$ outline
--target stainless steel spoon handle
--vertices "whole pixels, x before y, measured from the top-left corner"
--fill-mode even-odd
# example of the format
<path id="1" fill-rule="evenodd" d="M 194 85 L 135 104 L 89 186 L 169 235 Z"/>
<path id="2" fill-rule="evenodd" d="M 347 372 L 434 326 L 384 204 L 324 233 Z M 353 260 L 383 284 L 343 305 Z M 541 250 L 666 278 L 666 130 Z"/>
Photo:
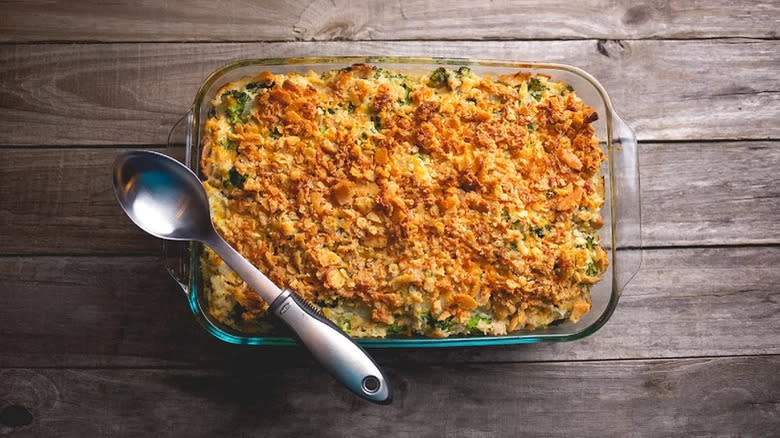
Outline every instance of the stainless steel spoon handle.
<path id="1" fill-rule="evenodd" d="M 335 325 L 310 304 L 293 292 L 288 290 L 282 291 L 272 282 L 218 235 L 215 230 L 214 235 L 204 240 L 239 276 L 269 304 L 269 312 L 275 315 L 290 327 L 298 338 L 321 364 L 339 381 L 352 391 L 365 399 L 382 404 L 390 403 L 391 395 L 388 382 L 376 364 L 366 352 Z"/>
<path id="2" fill-rule="evenodd" d="M 339 329 L 336 325 L 326 318 L 314 307 L 292 291 L 285 290 L 282 295 L 273 302 L 269 311 L 286 323 L 295 333 L 298 339 L 307 346 L 313 355 L 334 377 L 348 388 L 363 398 L 377 403 L 386 404 L 392 402 L 389 384 L 377 365 L 366 352 Z"/>
<path id="3" fill-rule="evenodd" d="M 212 228 L 212 232 L 210 236 L 206 237 L 203 242 L 214 250 L 220 257 L 226 263 L 267 303 L 272 303 L 282 294 L 282 290 L 277 286 L 229 244 Z"/>

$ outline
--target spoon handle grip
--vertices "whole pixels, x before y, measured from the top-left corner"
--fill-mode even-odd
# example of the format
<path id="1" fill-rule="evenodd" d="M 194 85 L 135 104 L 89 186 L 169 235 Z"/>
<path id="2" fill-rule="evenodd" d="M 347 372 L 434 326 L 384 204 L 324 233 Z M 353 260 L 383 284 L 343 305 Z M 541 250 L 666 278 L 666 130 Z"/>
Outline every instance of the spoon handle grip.
<path id="1" fill-rule="evenodd" d="M 286 289 L 272 304 L 269 310 L 288 325 L 295 333 L 298 338 L 311 352 L 316 359 L 339 381 L 352 391 L 363 398 L 378 403 L 386 404 L 391 402 L 390 388 L 387 380 L 371 357 L 332 322 L 323 316 L 319 310 L 292 291 Z"/>

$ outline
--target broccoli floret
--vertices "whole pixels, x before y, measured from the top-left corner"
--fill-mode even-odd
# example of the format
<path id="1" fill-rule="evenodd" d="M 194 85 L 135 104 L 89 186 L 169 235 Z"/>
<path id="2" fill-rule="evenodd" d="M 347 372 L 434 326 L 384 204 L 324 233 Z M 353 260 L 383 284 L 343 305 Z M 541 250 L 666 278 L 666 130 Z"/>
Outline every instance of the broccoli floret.
<path id="1" fill-rule="evenodd" d="M 597 267 L 594 262 L 589 262 L 587 266 L 586 274 L 591 277 L 596 276 L 600 273 Z"/>
<path id="2" fill-rule="evenodd" d="M 275 86 L 275 82 L 273 81 L 269 83 L 261 82 L 252 82 L 247 84 L 245 88 L 249 91 L 256 91 L 262 89 L 269 89 Z"/>
<path id="3" fill-rule="evenodd" d="M 436 88 L 440 88 L 448 85 L 449 74 L 445 68 L 441 67 L 435 70 L 431 75 L 429 81 L 430 86 Z"/>
<path id="4" fill-rule="evenodd" d="M 451 316 L 442 320 L 440 320 L 434 316 L 429 312 L 428 312 L 420 316 L 426 321 L 427 325 L 435 329 L 448 330 L 452 325 L 453 321 L 453 317 Z"/>
<path id="5" fill-rule="evenodd" d="M 465 76 L 469 76 L 471 73 L 470 68 L 466 66 L 461 66 L 456 72 L 457 76 L 460 77 Z"/>
<path id="6" fill-rule="evenodd" d="M 539 79 L 535 78 L 531 78 L 528 83 L 528 91 L 531 97 L 540 102 L 542 93 L 546 88 Z"/>
<path id="7" fill-rule="evenodd" d="M 346 334 L 350 334 L 351 328 L 351 324 L 350 320 L 346 319 L 341 319 L 338 323 L 339 328 Z"/>
<path id="8" fill-rule="evenodd" d="M 371 119 L 373 123 L 374 127 L 377 132 L 380 132 L 382 128 L 381 127 L 381 118 L 378 116 L 372 116 Z"/>
<path id="9" fill-rule="evenodd" d="M 248 176 L 240 174 L 233 166 L 229 171 L 229 182 L 234 186 L 240 189 L 243 189 L 244 184 Z"/>
<path id="10" fill-rule="evenodd" d="M 526 127 L 529 132 L 534 132 L 535 130 L 535 125 L 532 123 L 528 123 Z"/>
<path id="11" fill-rule="evenodd" d="M 544 238 L 545 235 L 547 230 L 549 230 L 549 225 L 545 226 L 533 226 L 529 227 L 529 231 L 532 233 L 536 234 L 536 236 L 540 238 Z"/>
<path id="12" fill-rule="evenodd" d="M 226 139 L 220 142 L 220 146 L 227 150 L 236 150 L 239 143 L 234 140 L 230 139 Z"/>
<path id="13" fill-rule="evenodd" d="M 466 325 L 466 327 L 470 332 L 474 333 L 478 333 L 481 331 L 476 327 L 481 323 L 479 322 L 484 322 L 489 323 L 492 321 L 490 317 L 480 314 L 473 314 L 469 320 Z"/>
<path id="14" fill-rule="evenodd" d="M 587 236 L 586 239 L 587 250 L 593 250 L 595 236 Z"/>
<path id="15" fill-rule="evenodd" d="M 223 102 L 227 102 L 226 113 L 228 120 L 231 124 L 244 123 L 243 114 L 246 105 L 250 98 L 248 94 L 244 92 L 236 90 L 231 90 L 222 94 Z"/>
<path id="16" fill-rule="evenodd" d="M 397 321 L 394 321 L 393 324 L 389 325 L 387 329 L 387 334 L 392 335 L 396 335 L 402 333 L 403 329 L 403 327 L 399 325 Z"/>
<path id="17" fill-rule="evenodd" d="M 237 324 L 243 323 L 243 319 L 242 316 L 246 309 L 240 304 L 237 302 L 227 317 Z"/>
<path id="18" fill-rule="evenodd" d="M 405 97 L 402 103 L 406 105 L 410 105 L 412 102 L 411 93 L 412 89 L 407 83 L 403 83 L 402 86 L 405 90 Z"/>

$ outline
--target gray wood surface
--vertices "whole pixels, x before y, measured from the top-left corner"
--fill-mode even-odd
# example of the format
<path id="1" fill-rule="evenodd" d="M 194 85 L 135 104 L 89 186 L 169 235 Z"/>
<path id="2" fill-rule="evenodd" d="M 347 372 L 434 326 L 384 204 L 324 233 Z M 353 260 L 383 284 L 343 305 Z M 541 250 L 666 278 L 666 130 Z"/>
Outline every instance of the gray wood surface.
<path id="1" fill-rule="evenodd" d="M 389 406 L 374 406 L 356 399 L 321 370 L 311 367 L 294 367 L 285 371 L 244 369 L 194 370 L 16 369 L 0 370 L 0 399 L 28 408 L 33 424 L 17 428 L 15 436 L 50 436 L 73 437 L 114 435 L 125 436 L 306 436 L 341 437 L 345 436 L 440 437 L 542 436 L 549 437 L 590 436 L 647 436 L 670 437 L 707 436 L 772 436 L 780 424 L 778 394 L 780 357 L 775 356 L 560 363 L 433 365 L 413 363 L 387 368 L 394 387 L 395 402 Z"/>
<path id="2" fill-rule="evenodd" d="M 0 435 L 21 436 L 429 436 L 774 436 L 780 424 L 780 146 L 780 3 L 773 1 L 737 2 L 659 1 L 516 2 L 348 1 L 337 0 L 246 2 L 71 2 L 0 2 L 0 285 Z M 386 408 L 363 403 L 335 383 L 299 348 L 258 348 L 229 345 L 212 338 L 194 320 L 181 291 L 160 266 L 158 242 L 137 230 L 116 206 L 110 186 L 110 163 L 124 148 L 162 148 L 171 125 L 186 111 L 202 79 L 224 63 L 239 58 L 366 54 L 468 57 L 569 63 L 588 70 L 603 83 L 618 110 L 640 138 L 644 262 L 607 324 L 592 336 L 576 342 L 498 347 L 372 351 L 379 363 L 389 370 L 397 400 Z"/>
<path id="3" fill-rule="evenodd" d="M 690 245 L 694 246 L 780 243 L 780 174 L 774 171 L 780 167 L 780 142 L 755 141 L 722 143 L 670 143 L 644 144 L 640 145 L 642 212 L 644 216 L 643 244 L 653 247 Z M 0 148 L 0 159 L 5 169 L 0 175 L 0 186 L 12 193 L 26 193 L 22 196 L 0 198 L 0 221 L 8 225 L 0 228 L 0 254 L 159 254 L 161 244 L 135 227 L 117 205 L 110 184 L 110 169 L 115 156 L 123 149 L 107 148 L 88 149 L 82 148 Z M 55 167 L 59 170 L 53 174 L 47 170 Z"/>
<path id="4" fill-rule="evenodd" d="M 262 349 L 234 347 L 213 339 L 193 320 L 180 288 L 166 275 L 155 257 L 4 257 L 0 259 L 0 273 L 6 292 L 0 296 L 0 332 L 14 336 L 0 336 L 0 367 L 46 366 L 55 357 L 57 366 L 190 366 L 202 364 L 245 362 L 263 367 L 307 360 L 298 348 L 272 349 L 273 355 Z M 378 351 L 375 356 L 385 363 L 402 364 L 410 360 L 431 363 L 617 359 L 762 354 L 780 354 L 777 330 L 780 325 L 780 269 L 780 247 L 728 247 L 702 249 L 646 250 L 641 271 L 624 293 L 615 313 L 604 327 L 592 336 L 576 342 L 473 349 L 458 348 L 427 351 Z"/>
<path id="5" fill-rule="evenodd" d="M 20 2 L 0 2 L 5 17 L 0 23 L 0 41 L 20 42 L 39 41 L 229 41 L 369 40 L 496 39 L 577 39 L 590 38 L 613 39 L 745 37 L 777 38 L 779 5 L 772 1 L 753 2 L 720 0 L 704 2 L 689 0 L 671 2 L 655 1 L 644 2 L 592 0 L 574 3 L 561 0 L 543 2 L 503 0 L 477 3 L 464 0 L 452 0 L 445 3 L 420 1 L 344 0 L 291 1 L 277 0 L 260 2 L 191 0 L 187 1 L 130 3 L 91 0 L 77 2 L 36 0 Z"/>
<path id="6" fill-rule="evenodd" d="M 116 144 L 139 145 L 164 143 L 172 125 L 187 111 L 201 82 L 212 72 L 229 61 L 244 58 L 327 55 L 405 55 L 490 58 L 512 60 L 561 62 L 579 66 L 592 73 L 607 89 L 616 108 L 642 140 L 763 139 L 780 139 L 780 78 L 780 41 L 731 39 L 725 40 L 648 41 L 512 41 L 350 42 L 210 44 L 89 44 L 0 45 L 0 145 L 99 145 Z"/>

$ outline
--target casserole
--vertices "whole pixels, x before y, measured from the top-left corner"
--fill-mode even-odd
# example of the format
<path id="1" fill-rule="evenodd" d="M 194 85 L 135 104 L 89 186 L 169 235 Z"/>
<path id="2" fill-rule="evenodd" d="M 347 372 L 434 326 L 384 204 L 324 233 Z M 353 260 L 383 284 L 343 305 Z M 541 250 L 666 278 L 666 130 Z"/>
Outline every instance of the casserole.
<path id="1" fill-rule="evenodd" d="M 610 262 L 602 280 L 591 289 L 591 311 L 576 322 L 568 321 L 540 330 L 519 331 L 499 336 L 455 336 L 443 339 L 415 338 L 359 339 L 361 345 L 383 347 L 482 345 L 572 340 L 588 335 L 603 325 L 614 310 L 622 290 L 638 269 L 641 258 L 638 167 L 635 137 L 628 126 L 617 116 L 603 88 L 588 74 L 573 67 L 561 65 L 470 60 L 464 59 L 376 58 L 337 57 L 255 60 L 244 60 L 228 64 L 209 76 L 200 88 L 190 111 L 171 131 L 168 144 L 172 149 L 184 147 L 186 164 L 197 172 L 201 158 L 201 140 L 204 123 L 208 119 L 212 99 L 225 84 L 266 70 L 275 73 L 325 71 L 360 63 L 406 72 L 429 71 L 442 66 L 450 68 L 466 66 L 480 76 L 523 73 L 546 75 L 554 80 L 570 84 L 585 104 L 595 109 L 600 118 L 592 124 L 606 158 L 600 170 L 604 178 L 605 202 L 601 210 L 604 224 L 598 234 Z M 198 244 L 179 245 L 165 244 L 165 266 L 186 292 L 191 309 L 201 324 L 214 336 L 228 342 L 259 345 L 291 344 L 293 340 L 279 335 L 250 336 L 219 323 L 207 311 L 199 263 L 202 247 Z"/>

